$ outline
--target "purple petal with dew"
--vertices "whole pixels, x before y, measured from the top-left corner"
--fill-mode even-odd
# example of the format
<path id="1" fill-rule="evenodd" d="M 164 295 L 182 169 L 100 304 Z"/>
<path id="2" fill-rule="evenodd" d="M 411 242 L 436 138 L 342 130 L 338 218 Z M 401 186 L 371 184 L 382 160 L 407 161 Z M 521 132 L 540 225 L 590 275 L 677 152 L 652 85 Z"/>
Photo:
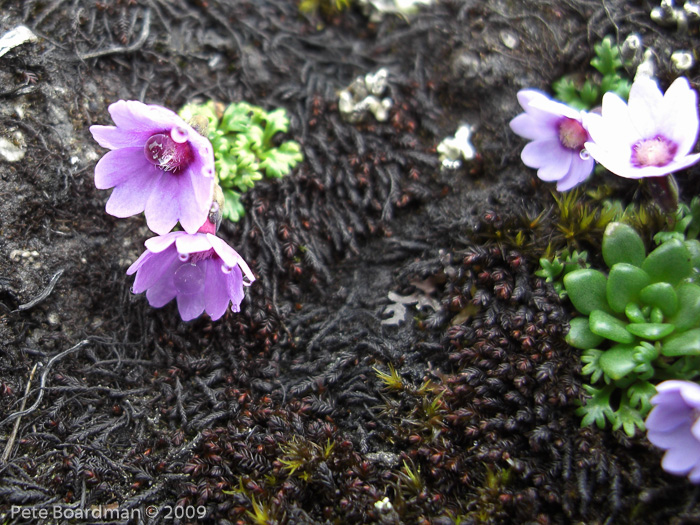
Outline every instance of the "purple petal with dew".
<path id="1" fill-rule="evenodd" d="M 206 234 L 209 242 L 216 253 L 222 260 L 225 265 L 232 268 L 238 265 L 242 260 L 241 256 L 230 246 L 224 241 L 222 239 L 211 234 Z"/>
<path id="2" fill-rule="evenodd" d="M 537 120 L 530 115 L 523 113 L 512 119 L 509 124 L 512 130 L 521 137 L 531 140 L 558 140 L 558 131 L 556 127 L 556 120 L 546 121 Z"/>
<path id="3" fill-rule="evenodd" d="M 148 227 L 154 232 L 162 235 L 169 232 L 178 222 L 181 202 L 179 191 L 178 175 L 174 175 L 168 172 L 162 172 L 163 174 L 157 185 L 155 185 L 145 205 L 145 214 Z"/>
<path id="4" fill-rule="evenodd" d="M 640 136 L 644 138 L 649 138 L 655 136 L 658 132 L 658 123 L 660 119 L 663 99 L 663 95 L 655 81 L 647 77 L 643 77 L 634 81 L 631 88 L 628 101 L 629 115 L 634 126 Z"/>
<path id="5" fill-rule="evenodd" d="M 678 440 L 681 444 L 669 449 L 665 454 L 662 461 L 662 466 L 667 472 L 678 475 L 687 474 L 700 460 L 700 443 L 688 432 L 683 434 L 683 439 Z"/>
<path id="6" fill-rule="evenodd" d="M 658 129 L 662 135 L 676 143 L 678 147 L 677 156 L 682 157 L 691 151 L 696 142 L 700 124 L 697 105 L 697 95 L 684 77 L 675 80 L 664 96 L 659 116 Z"/>
<path id="7" fill-rule="evenodd" d="M 212 320 L 216 320 L 223 316 L 227 309 L 230 301 L 226 279 L 227 275 L 222 271 L 221 267 L 222 261 L 217 257 L 203 261 L 206 265 L 205 298 L 205 311 L 208 313 Z"/>
<path id="8" fill-rule="evenodd" d="M 168 271 L 172 271 L 171 267 L 177 259 L 177 253 L 175 249 L 171 248 L 159 253 L 152 255 L 139 269 L 134 280 L 133 293 L 138 294 L 143 292 L 155 285 Z"/>
<path id="9" fill-rule="evenodd" d="M 177 238 L 187 234 L 184 232 L 176 231 L 178 232 L 171 232 L 167 234 L 154 237 L 150 238 L 145 241 L 145 245 L 148 250 L 152 252 L 157 253 L 162 252 L 175 242 Z"/>
<path id="10" fill-rule="evenodd" d="M 567 174 L 557 182 L 557 191 L 563 192 L 569 190 L 585 181 L 589 177 L 595 166 L 595 162 L 592 158 L 586 159 L 581 159 L 577 153 L 572 152 L 571 165 Z"/>
<path id="11" fill-rule="evenodd" d="M 135 174 L 132 177 L 115 187 L 106 205 L 106 209 L 107 213 L 120 218 L 128 217 L 143 212 L 146 206 L 146 202 L 161 176 L 161 173 L 149 170 Z"/>
<path id="12" fill-rule="evenodd" d="M 564 150 L 557 138 L 552 140 L 535 141 L 526 144 L 521 153 L 521 158 L 525 165 L 532 168 L 539 168 L 549 163 L 551 158 L 552 153 L 563 154 Z"/>
<path id="13" fill-rule="evenodd" d="M 202 233 L 197 233 L 195 234 L 188 234 L 179 237 L 176 242 L 177 251 L 181 254 L 188 254 L 207 251 L 213 249 L 206 235 Z"/>
<path id="14" fill-rule="evenodd" d="M 550 159 L 548 163 L 541 166 L 537 173 L 538 178 L 544 181 L 557 181 L 564 177 L 569 172 L 571 165 L 573 156 L 571 151 L 560 148 L 552 151 Z"/>
<path id="15" fill-rule="evenodd" d="M 92 125 L 89 129 L 95 141 L 101 146 L 112 150 L 131 147 L 140 147 L 142 150 L 145 143 L 151 132 L 139 132 L 124 130 L 114 126 Z"/>
<path id="16" fill-rule="evenodd" d="M 616 175 L 628 178 L 640 178 L 639 170 L 631 164 L 631 149 L 629 154 L 625 155 L 625 151 L 604 148 L 597 142 L 585 142 L 584 148 L 594 160 L 601 164 L 607 169 Z"/>
<path id="17" fill-rule="evenodd" d="M 143 177 L 145 173 L 150 173 L 152 177 L 157 174 L 156 168 L 148 162 L 143 154 L 143 147 L 137 148 L 124 148 L 108 152 L 100 159 L 95 168 L 95 186 L 99 189 L 108 189 L 116 186 L 124 182 L 131 177 Z"/>
<path id="18" fill-rule="evenodd" d="M 214 179 L 205 179 L 196 175 L 190 165 L 185 172 L 179 175 L 178 186 L 180 205 L 180 212 L 179 219 L 183 229 L 189 233 L 196 233 L 206 220 L 212 204 Z M 202 198 L 200 194 L 204 192 L 196 190 L 203 184 L 209 188 L 208 197 Z"/>
<path id="19" fill-rule="evenodd" d="M 226 276 L 228 295 L 232 303 L 231 308 L 233 312 L 240 312 L 240 305 L 244 297 L 242 273 L 240 267 L 234 267 L 232 271 Z"/>
<path id="20" fill-rule="evenodd" d="M 188 321 L 197 318 L 204 312 L 205 304 L 205 292 L 206 288 L 204 288 L 197 293 L 189 294 L 177 294 L 177 300 L 178 310 L 183 321 Z"/>
<path id="21" fill-rule="evenodd" d="M 163 107 L 154 105 L 147 105 L 138 101 L 130 101 L 120 100 L 110 105 L 108 109 L 112 119 L 118 127 L 136 132 L 150 135 L 170 129 L 175 126 L 189 127 L 175 112 Z"/>
<path id="22" fill-rule="evenodd" d="M 646 418 L 645 425 L 649 431 L 658 432 L 668 432 L 675 429 L 681 425 L 690 421 L 690 412 L 681 399 L 680 405 L 672 404 L 674 405 L 665 404 L 654 407 Z"/>

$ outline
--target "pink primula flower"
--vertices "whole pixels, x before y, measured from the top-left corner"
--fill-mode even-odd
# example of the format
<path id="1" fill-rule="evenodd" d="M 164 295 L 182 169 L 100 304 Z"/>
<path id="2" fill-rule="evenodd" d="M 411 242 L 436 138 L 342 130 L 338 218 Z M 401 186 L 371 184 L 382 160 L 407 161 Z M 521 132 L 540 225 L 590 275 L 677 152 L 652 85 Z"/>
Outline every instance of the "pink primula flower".
<path id="1" fill-rule="evenodd" d="M 541 180 L 549 182 L 557 181 L 557 191 L 566 191 L 585 181 L 591 173 L 595 163 L 584 150 L 584 143 L 591 139 L 583 124 L 584 113 L 551 99 L 541 92 L 534 90 L 521 90 L 518 94 L 518 101 L 525 111 L 510 121 L 510 128 L 519 135 L 532 141 L 525 146 L 521 154 L 522 160 L 526 166 L 537 169 L 537 175 Z"/>
<path id="2" fill-rule="evenodd" d="M 176 297 L 179 312 L 184 322 L 194 319 L 206 311 L 213 321 L 219 319 L 226 311 L 230 302 L 234 312 L 240 311 L 240 305 L 244 297 L 244 286 L 249 286 L 255 279 L 249 267 L 238 253 L 225 242 L 211 233 L 190 234 L 179 231 L 148 239 L 145 243 L 147 250 L 127 269 L 127 275 L 136 274 L 133 290 L 136 294 L 145 292 L 150 305 L 159 309 Z"/>
<path id="3" fill-rule="evenodd" d="M 698 116 L 697 95 L 685 78 L 677 78 L 664 95 L 652 78 L 642 77 L 633 83 L 627 104 L 615 93 L 604 94 L 602 105 L 602 115 L 588 114 L 584 122 L 592 139 L 584 144 L 586 149 L 594 159 L 610 171 L 622 177 L 635 179 L 664 176 L 695 164 L 700 158 L 700 154 L 691 154 L 697 138 L 699 123 Z"/>
<path id="4" fill-rule="evenodd" d="M 206 220 L 212 202 L 215 174 L 213 149 L 208 139 L 198 133 L 173 111 L 154 105 L 147 105 L 137 101 L 119 100 L 108 107 L 116 126 L 92 125 L 90 130 L 95 140 L 103 147 L 110 149 L 97 164 L 95 170 L 95 186 L 101 190 L 115 187 L 106 205 L 106 212 L 120 218 L 144 212 L 149 229 L 159 234 L 167 234 L 179 221 L 187 233 L 195 233 Z"/>

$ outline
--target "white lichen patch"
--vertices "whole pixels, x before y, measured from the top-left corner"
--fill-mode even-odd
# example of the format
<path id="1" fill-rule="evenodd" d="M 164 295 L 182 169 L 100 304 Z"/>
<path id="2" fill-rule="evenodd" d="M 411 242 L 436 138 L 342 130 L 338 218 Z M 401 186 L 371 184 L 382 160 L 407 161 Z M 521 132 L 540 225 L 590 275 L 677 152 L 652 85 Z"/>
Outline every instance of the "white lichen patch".
<path id="1" fill-rule="evenodd" d="M 2 35 L 0 38 L 0 57 L 4 55 L 13 48 L 28 42 L 33 42 L 38 40 L 37 36 L 27 27 L 23 25 L 20 25 Z"/>
<path id="2" fill-rule="evenodd" d="M 26 151 L 26 144 L 23 135 L 18 131 L 13 134 L 12 139 L 14 140 L 9 140 L 4 137 L 0 137 L 0 156 L 8 162 L 18 162 L 24 158 Z"/>
<path id="3" fill-rule="evenodd" d="M 468 124 L 462 124 L 458 129 L 454 137 L 447 137 L 438 145 L 437 150 L 442 166 L 447 169 L 456 169 L 461 166 L 463 160 L 471 160 L 475 158 L 476 154 L 476 150 L 470 141 L 473 128 Z"/>
<path id="4" fill-rule="evenodd" d="M 385 15 L 390 14 L 397 15 L 405 19 L 416 14 L 421 6 L 428 6 L 432 4 L 434 0 L 359 0 L 358 3 L 367 17 L 368 15 L 371 22 L 378 22 L 382 20 Z"/>
<path id="5" fill-rule="evenodd" d="M 348 122 L 355 123 L 362 121 L 371 113 L 377 121 L 383 122 L 387 120 L 389 110 L 393 103 L 389 97 L 381 98 L 388 86 L 388 71 L 383 68 L 374 73 L 370 73 L 364 76 L 358 76 L 349 87 L 339 92 L 339 110 L 343 119 Z"/>

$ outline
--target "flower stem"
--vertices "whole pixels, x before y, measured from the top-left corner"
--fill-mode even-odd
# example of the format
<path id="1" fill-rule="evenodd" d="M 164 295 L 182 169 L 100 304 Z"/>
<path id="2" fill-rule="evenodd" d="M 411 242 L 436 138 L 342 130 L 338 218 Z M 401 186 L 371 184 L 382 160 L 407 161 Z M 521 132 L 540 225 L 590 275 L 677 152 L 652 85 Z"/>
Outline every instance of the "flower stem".
<path id="1" fill-rule="evenodd" d="M 671 174 L 661 177 L 650 177 L 645 179 L 648 188 L 655 202 L 664 213 L 668 215 L 671 221 L 677 209 L 679 200 L 679 189 L 674 176 Z"/>

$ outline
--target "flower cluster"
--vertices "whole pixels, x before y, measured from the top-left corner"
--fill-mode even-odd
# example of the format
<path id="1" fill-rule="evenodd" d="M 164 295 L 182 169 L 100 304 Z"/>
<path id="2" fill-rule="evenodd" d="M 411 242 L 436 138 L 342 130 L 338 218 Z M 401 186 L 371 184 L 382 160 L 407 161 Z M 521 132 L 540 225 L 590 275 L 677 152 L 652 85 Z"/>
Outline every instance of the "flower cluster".
<path id="1" fill-rule="evenodd" d="M 239 311 L 244 287 L 255 281 L 252 272 L 237 252 L 215 235 L 220 219 L 220 191 L 215 185 L 215 164 L 212 144 L 174 112 L 159 106 L 121 100 L 110 105 L 109 112 L 116 126 L 93 125 L 90 130 L 95 140 L 110 151 L 101 158 L 95 169 L 95 186 L 100 189 L 114 188 L 106 206 L 107 213 L 122 218 L 145 212 L 147 226 L 158 235 L 146 241 L 146 250 L 128 270 L 127 275 L 136 274 L 134 293 L 145 292 L 151 306 L 161 307 L 176 297 L 181 318 L 186 321 L 198 317 L 205 310 L 213 320 L 221 318 L 231 302 L 233 311 Z M 179 222 L 184 231 L 170 232 Z"/>
<path id="2" fill-rule="evenodd" d="M 518 93 L 518 99 L 525 112 L 511 120 L 510 125 L 514 132 L 531 141 L 522 151 L 521 158 L 527 166 L 538 169 L 538 177 L 545 181 L 557 181 L 557 190 L 562 191 L 570 189 L 586 180 L 593 170 L 595 161 L 620 177 L 635 179 L 665 176 L 695 164 L 700 158 L 700 154 L 691 154 L 696 141 L 699 127 L 697 95 L 685 78 L 678 78 L 663 95 L 654 79 L 642 76 L 633 83 L 627 103 L 616 94 L 608 91 L 603 97 L 601 114 L 576 110 L 553 100 L 536 90 L 523 90 Z"/>

